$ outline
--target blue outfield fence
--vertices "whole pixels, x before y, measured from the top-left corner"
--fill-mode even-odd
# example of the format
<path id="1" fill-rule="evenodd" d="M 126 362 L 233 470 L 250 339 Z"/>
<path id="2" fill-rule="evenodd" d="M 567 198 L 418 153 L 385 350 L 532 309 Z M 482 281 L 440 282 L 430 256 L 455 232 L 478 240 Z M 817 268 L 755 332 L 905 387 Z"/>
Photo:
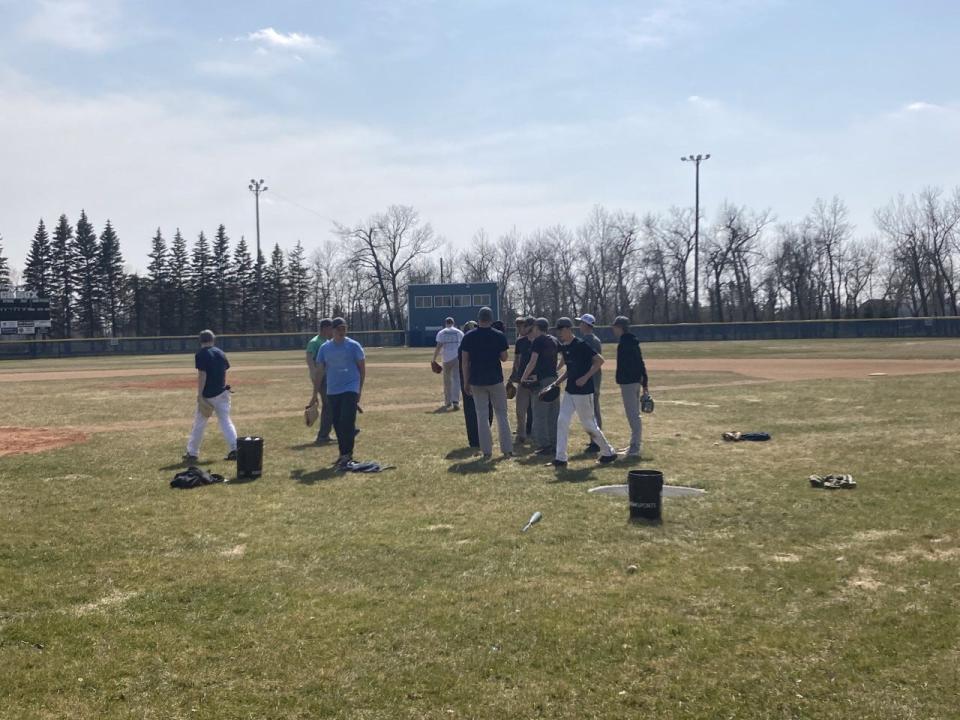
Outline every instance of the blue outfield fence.
<path id="1" fill-rule="evenodd" d="M 632 326 L 632 330 L 642 342 L 714 341 L 885 338 L 937 338 L 960 337 L 960 317 L 938 317 L 934 318 L 908 318 L 716 323 Z M 50 358 L 107 355 L 131 355 L 193 353 L 197 347 L 197 336 L 179 337 L 100 338 L 93 339 L 6 341 L 0 342 L 0 359 L 40 357 Z M 314 333 L 275 334 L 218 336 L 217 344 L 227 352 L 303 349 Z M 404 331 L 359 331 L 349 333 L 366 347 L 403 347 L 423 340 Z M 598 326 L 595 331 L 603 342 L 614 342 L 612 328 Z M 512 340 L 514 328 L 508 328 Z"/>

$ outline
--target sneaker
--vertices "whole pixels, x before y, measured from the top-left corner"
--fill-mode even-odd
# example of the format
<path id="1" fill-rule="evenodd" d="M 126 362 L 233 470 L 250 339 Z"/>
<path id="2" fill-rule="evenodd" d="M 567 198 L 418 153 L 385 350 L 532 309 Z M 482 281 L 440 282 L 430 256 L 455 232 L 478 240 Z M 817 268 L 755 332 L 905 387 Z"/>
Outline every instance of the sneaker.
<path id="1" fill-rule="evenodd" d="M 538 448 L 535 452 L 536 455 L 542 456 L 546 456 L 555 454 L 555 448 L 545 446 L 545 447 Z"/>
<path id="2" fill-rule="evenodd" d="M 328 436 L 318 436 L 315 441 L 314 445 L 325 445 L 331 443 L 331 438 Z"/>
<path id="3" fill-rule="evenodd" d="M 588 454 L 597 453 L 601 450 L 600 446 L 595 442 L 591 441 L 584 449 L 584 453 Z"/>
<path id="4" fill-rule="evenodd" d="M 492 460 L 492 454 L 483 454 L 482 458 L 480 459 L 484 462 L 488 462 Z"/>
<path id="5" fill-rule="evenodd" d="M 522 445 L 526 444 L 526 438 L 518 435 L 514 439 L 514 445 Z"/>
<path id="6" fill-rule="evenodd" d="M 352 456 L 346 455 L 342 455 L 336 460 L 335 467 L 339 470 L 344 470 L 351 461 L 352 463 Z"/>
<path id="7" fill-rule="evenodd" d="M 608 464 L 613 462 L 619 457 L 615 454 L 609 455 L 602 456 L 597 460 L 598 464 Z"/>
<path id="8" fill-rule="evenodd" d="M 454 411 L 455 412 L 460 410 L 460 407 L 458 403 L 453 403 L 452 406 L 452 411 Z"/>
<path id="9" fill-rule="evenodd" d="M 545 464 L 545 467 L 552 467 L 558 470 L 567 468 L 569 462 L 561 460 L 555 459 Z"/>
<path id="10" fill-rule="evenodd" d="M 186 464 L 198 462 L 199 458 L 197 456 L 189 454 L 182 455 L 182 462 Z"/>
<path id="11" fill-rule="evenodd" d="M 237 451 L 232 449 L 224 459 L 226 461 L 236 461 L 237 459 Z"/>
<path id="12" fill-rule="evenodd" d="M 355 428 L 354 435 L 355 437 L 359 435 L 361 431 L 360 428 Z"/>

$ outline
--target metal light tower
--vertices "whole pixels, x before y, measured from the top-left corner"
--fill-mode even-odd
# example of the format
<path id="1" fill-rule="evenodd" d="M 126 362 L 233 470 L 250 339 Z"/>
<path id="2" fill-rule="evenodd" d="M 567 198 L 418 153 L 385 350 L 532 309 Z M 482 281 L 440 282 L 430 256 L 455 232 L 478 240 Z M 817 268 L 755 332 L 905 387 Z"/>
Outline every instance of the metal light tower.
<path id="1" fill-rule="evenodd" d="M 260 221 L 259 202 L 261 193 L 266 192 L 268 189 L 263 179 L 256 180 L 251 178 L 248 188 L 255 196 L 256 220 L 256 256 L 255 265 L 257 289 L 258 296 L 257 303 L 261 302 L 263 297 L 262 290 L 262 275 L 260 239 Z M 262 307 L 259 311 L 262 313 Z M 261 324 L 262 322 L 262 314 L 261 315 Z"/>
<path id="2" fill-rule="evenodd" d="M 699 213 L 700 177 L 700 163 L 711 158 L 710 154 L 692 154 L 681 158 L 681 161 L 695 162 L 695 267 L 694 290 L 694 306 L 696 321 L 700 322 L 699 287 Z"/>

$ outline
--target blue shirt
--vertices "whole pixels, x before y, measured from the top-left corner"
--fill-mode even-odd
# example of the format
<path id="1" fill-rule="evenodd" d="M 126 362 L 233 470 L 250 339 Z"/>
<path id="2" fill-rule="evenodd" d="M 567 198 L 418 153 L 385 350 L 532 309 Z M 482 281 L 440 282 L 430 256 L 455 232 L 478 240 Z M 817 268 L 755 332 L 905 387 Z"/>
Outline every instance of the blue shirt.
<path id="1" fill-rule="evenodd" d="M 206 379 L 202 394 L 206 398 L 213 398 L 226 391 L 226 372 L 230 365 L 223 351 L 216 347 L 206 347 L 200 349 L 195 355 L 195 369 L 206 372 Z"/>
<path id="2" fill-rule="evenodd" d="M 328 396 L 351 392 L 360 394 L 360 373 L 357 363 L 365 359 L 364 350 L 360 344 L 347 336 L 342 343 L 333 339 L 323 344 L 317 352 L 316 361 L 324 365 Z"/>

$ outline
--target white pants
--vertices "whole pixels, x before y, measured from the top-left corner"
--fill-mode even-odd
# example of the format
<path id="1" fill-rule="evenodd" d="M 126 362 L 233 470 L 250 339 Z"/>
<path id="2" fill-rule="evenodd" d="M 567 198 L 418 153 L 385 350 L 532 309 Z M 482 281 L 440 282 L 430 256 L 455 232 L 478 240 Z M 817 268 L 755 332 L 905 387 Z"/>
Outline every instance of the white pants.
<path id="1" fill-rule="evenodd" d="M 226 391 L 217 396 L 206 400 L 213 406 L 221 431 L 231 451 L 235 451 L 237 447 L 237 432 L 230 418 L 231 400 L 231 391 Z M 198 457 L 208 419 L 198 409 L 195 414 L 194 422 L 187 445 L 187 454 Z"/>
<path id="2" fill-rule="evenodd" d="M 560 406 L 557 424 L 557 438 L 556 459 L 564 462 L 568 460 L 567 448 L 569 437 L 570 426 L 574 413 L 579 417 L 581 424 L 591 438 L 600 447 L 602 456 L 611 456 L 616 454 L 597 424 L 594 414 L 594 398 L 593 394 L 584 395 L 564 393 Z"/>
<path id="3" fill-rule="evenodd" d="M 461 393 L 459 371 L 459 362 L 457 358 L 443 363 L 443 378 L 445 403 L 448 405 L 459 405 Z"/>

